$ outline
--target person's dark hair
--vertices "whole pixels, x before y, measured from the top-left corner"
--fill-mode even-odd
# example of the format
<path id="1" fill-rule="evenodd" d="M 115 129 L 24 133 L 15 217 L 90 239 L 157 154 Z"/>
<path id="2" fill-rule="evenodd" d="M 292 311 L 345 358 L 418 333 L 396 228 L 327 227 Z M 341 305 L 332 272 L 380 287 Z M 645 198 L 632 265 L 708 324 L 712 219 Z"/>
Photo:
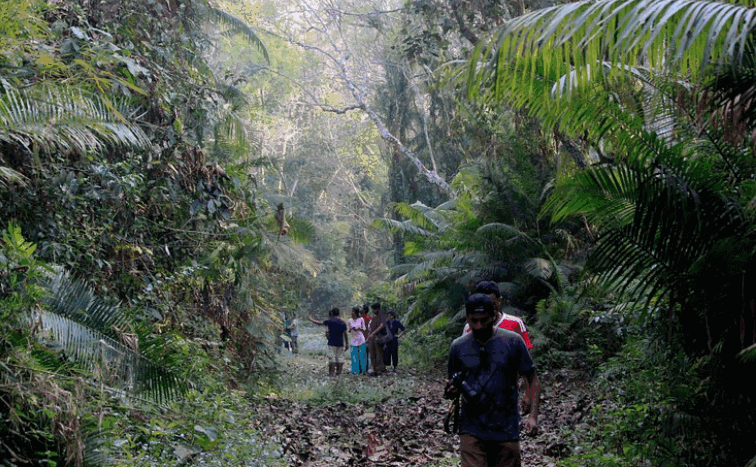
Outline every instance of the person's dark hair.
<path id="1" fill-rule="evenodd" d="M 493 281 L 481 281 L 477 283 L 474 293 L 478 294 L 479 293 L 488 295 L 493 294 L 498 298 L 502 297 L 501 296 L 500 290 L 497 283 Z"/>
<path id="2" fill-rule="evenodd" d="M 361 314 L 361 310 L 362 310 L 360 306 L 354 306 L 352 309 L 352 313 L 358 315 L 356 316 L 360 316 Z"/>
<path id="3" fill-rule="evenodd" d="M 465 305 L 466 311 L 467 314 L 476 313 L 484 313 L 494 315 L 495 313 L 495 307 L 493 302 L 487 294 L 481 293 L 475 293 L 467 298 Z"/>
<path id="4" fill-rule="evenodd" d="M 397 317 L 395 316 L 397 316 L 395 311 L 393 310 L 389 310 L 387 314 L 387 315 L 392 316 L 395 318 Z"/>
<path id="5" fill-rule="evenodd" d="M 338 308 L 334 308 L 330 310 L 329 313 L 330 316 L 337 316 L 341 313 L 340 312 Z"/>
<path id="6" fill-rule="evenodd" d="M 368 305 L 363 305 L 361 310 L 361 314 L 366 315 L 368 314 L 369 310 L 369 309 Z"/>
<path id="7" fill-rule="evenodd" d="M 379 310 L 381 308 L 381 304 L 378 302 L 374 302 L 371 306 L 372 309 L 375 310 Z"/>

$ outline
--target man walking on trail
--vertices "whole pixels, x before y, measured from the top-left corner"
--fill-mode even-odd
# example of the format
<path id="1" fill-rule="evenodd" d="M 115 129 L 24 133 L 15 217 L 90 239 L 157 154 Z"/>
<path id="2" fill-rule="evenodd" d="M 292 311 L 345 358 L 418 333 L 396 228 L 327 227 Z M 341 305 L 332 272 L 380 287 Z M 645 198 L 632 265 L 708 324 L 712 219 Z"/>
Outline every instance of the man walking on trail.
<path id="1" fill-rule="evenodd" d="M 517 378 L 519 373 L 527 379 L 533 392 L 533 398 L 530 414 L 525 423 L 526 434 L 537 435 L 540 390 L 535 371 L 535 367 L 522 337 L 513 332 L 494 327 L 496 317 L 494 304 L 487 295 L 478 293 L 471 296 L 466 300 L 466 317 L 472 331 L 453 341 L 450 348 L 448 367 L 449 380 L 445 389 L 445 397 L 450 398 L 462 397 L 459 423 L 461 467 L 521 467 Z"/>
<path id="2" fill-rule="evenodd" d="M 475 293 L 481 293 L 487 295 L 495 305 L 496 319 L 494 326 L 517 333 L 522 337 L 529 351 L 533 346 L 530 340 L 528 332 L 522 319 L 517 316 L 501 312 L 502 297 L 497 283 L 492 281 L 480 281 L 476 286 Z M 522 404 L 523 414 L 529 413 L 533 395 L 527 382 L 527 378 L 523 380 L 522 390 L 525 395 Z M 463 330 L 463 335 L 471 331 L 469 324 L 466 324 Z"/>
<path id="3" fill-rule="evenodd" d="M 343 369 L 343 354 L 349 348 L 347 332 L 347 325 L 339 316 L 340 312 L 338 308 L 334 308 L 329 311 L 329 319 L 324 321 L 320 321 L 308 316 L 308 319 L 315 324 L 326 326 L 326 331 L 328 347 L 328 364 L 329 376 L 340 375 Z"/>

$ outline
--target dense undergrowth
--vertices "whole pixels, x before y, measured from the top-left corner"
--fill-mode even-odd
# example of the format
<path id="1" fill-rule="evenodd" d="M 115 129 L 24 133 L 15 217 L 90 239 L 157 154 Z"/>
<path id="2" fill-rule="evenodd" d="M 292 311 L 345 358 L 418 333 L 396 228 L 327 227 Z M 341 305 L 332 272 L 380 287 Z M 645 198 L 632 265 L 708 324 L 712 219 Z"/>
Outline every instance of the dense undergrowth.
<path id="1" fill-rule="evenodd" d="M 275 465 L 280 456 L 279 445 L 260 437 L 244 407 L 247 403 L 246 392 L 229 389 L 228 383 L 243 372 L 232 352 L 223 345 L 200 339 L 190 339 L 176 333 L 141 336 L 145 352 L 153 346 L 169 356 L 161 360 L 153 347 L 151 354 L 157 362 L 182 361 L 151 375 L 144 371 L 134 376 L 148 383 L 134 388 L 132 377 L 122 372 L 122 359 L 130 357 L 128 352 L 108 353 L 109 339 L 105 333 L 97 334 L 97 345 L 85 344 L 89 337 L 69 322 L 68 337 L 52 334 L 38 313 L 49 306 L 50 290 L 45 278 L 52 274 L 51 268 L 35 258 L 33 245 L 22 240 L 17 229 L 3 234 L 3 247 L 0 251 L 0 267 L 5 273 L 1 286 L 6 295 L 0 308 L 0 356 L 4 370 L 0 382 L 0 420 L 2 465 L 128 465 L 153 466 L 181 463 L 193 458 L 205 465 Z M 128 363 L 131 370 L 144 369 L 144 365 Z M 81 293 L 74 298 L 85 301 L 92 299 Z M 77 345 L 72 344 L 71 338 L 79 340 Z M 94 360 L 85 357 L 92 352 Z"/>
<path id="2" fill-rule="evenodd" d="M 579 370 L 590 376 L 590 394 L 586 394 L 588 411 L 579 428 L 565 426 L 560 434 L 567 447 L 558 464 L 565 467 L 592 466 L 694 466 L 742 465 L 753 453 L 754 445 L 748 434 L 754 425 L 753 413 L 741 380 L 737 377 L 754 369 L 745 361 L 737 365 L 736 373 L 726 377 L 716 367 L 722 361 L 715 355 L 688 356 L 681 342 L 676 340 L 650 316 L 634 313 L 615 314 L 593 301 L 584 302 L 574 314 L 556 311 L 564 297 L 542 302 L 540 317 L 551 314 L 551 319 L 534 323 L 537 346 L 545 340 L 546 344 L 533 350 L 538 366 L 546 371 L 559 368 Z M 727 388 L 712 382 L 712 374 L 733 384 Z"/>

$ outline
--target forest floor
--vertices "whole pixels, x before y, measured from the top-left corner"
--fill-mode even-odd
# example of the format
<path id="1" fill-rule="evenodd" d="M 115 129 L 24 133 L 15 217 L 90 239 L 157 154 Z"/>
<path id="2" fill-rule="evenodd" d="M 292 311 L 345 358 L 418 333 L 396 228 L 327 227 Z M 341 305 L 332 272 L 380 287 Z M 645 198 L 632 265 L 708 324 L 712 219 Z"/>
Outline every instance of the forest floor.
<path id="1" fill-rule="evenodd" d="M 280 379 L 281 389 L 257 400 L 252 406 L 257 426 L 269 440 L 282 445 L 283 454 L 289 465 L 306 467 L 345 466 L 453 466 L 459 464 L 459 437 L 443 432 L 443 420 L 450 402 L 443 399 L 444 376 L 442 368 L 425 370 L 399 367 L 398 372 L 375 377 L 348 374 L 348 361 L 343 375 L 328 378 L 323 333 L 316 337 L 312 332 L 300 337 L 301 351 L 297 356 L 283 351 L 280 361 L 285 371 Z M 559 458 L 568 455 L 570 434 L 584 430 L 583 420 L 594 404 L 590 389 L 590 380 L 585 373 L 573 370 L 539 372 L 542 389 L 539 434 L 533 437 L 521 436 L 523 466 L 534 467 L 556 466 Z"/>

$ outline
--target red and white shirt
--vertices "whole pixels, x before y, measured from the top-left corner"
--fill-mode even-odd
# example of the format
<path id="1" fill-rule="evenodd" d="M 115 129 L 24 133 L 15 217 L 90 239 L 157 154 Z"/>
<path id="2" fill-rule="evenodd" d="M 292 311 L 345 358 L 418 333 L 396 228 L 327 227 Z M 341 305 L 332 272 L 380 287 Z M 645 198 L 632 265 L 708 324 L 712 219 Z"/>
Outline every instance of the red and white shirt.
<path id="1" fill-rule="evenodd" d="M 512 331 L 520 335 L 523 339 L 528 350 L 532 348 L 533 346 L 531 342 L 526 328 L 522 319 L 516 316 L 504 313 L 502 313 L 502 316 L 495 326 L 506 330 Z M 471 330 L 468 324 L 465 325 L 462 335 L 468 334 Z"/>

